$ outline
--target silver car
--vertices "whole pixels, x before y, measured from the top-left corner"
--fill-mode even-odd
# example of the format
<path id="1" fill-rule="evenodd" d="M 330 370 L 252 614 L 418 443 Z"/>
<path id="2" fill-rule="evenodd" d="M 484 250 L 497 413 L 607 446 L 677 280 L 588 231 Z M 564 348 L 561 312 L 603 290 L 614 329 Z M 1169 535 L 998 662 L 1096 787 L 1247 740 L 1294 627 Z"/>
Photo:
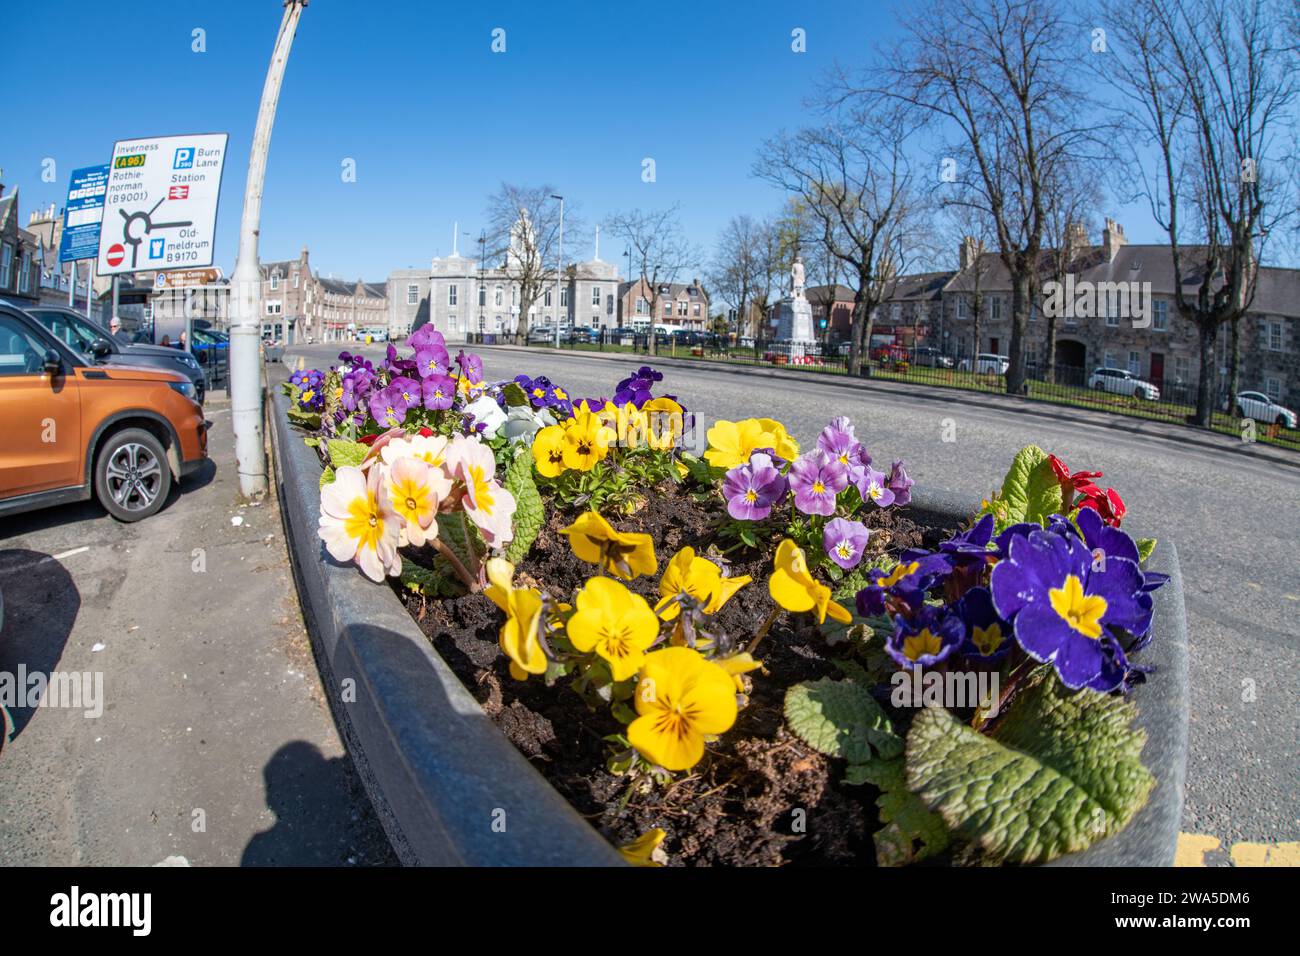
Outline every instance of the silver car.
<path id="1" fill-rule="evenodd" d="M 1261 423 L 1274 424 L 1293 430 L 1297 428 L 1297 413 L 1270 400 L 1265 394 L 1258 392 L 1241 392 L 1236 395 L 1235 408 L 1236 415 L 1241 418 L 1248 418 Z"/>
<path id="2" fill-rule="evenodd" d="M 1160 390 L 1153 384 L 1142 380 L 1127 370 L 1112 368 L 1096 368 L 1087 382 L 1090 389 L 1153 401 L 1159 400 Z"/>

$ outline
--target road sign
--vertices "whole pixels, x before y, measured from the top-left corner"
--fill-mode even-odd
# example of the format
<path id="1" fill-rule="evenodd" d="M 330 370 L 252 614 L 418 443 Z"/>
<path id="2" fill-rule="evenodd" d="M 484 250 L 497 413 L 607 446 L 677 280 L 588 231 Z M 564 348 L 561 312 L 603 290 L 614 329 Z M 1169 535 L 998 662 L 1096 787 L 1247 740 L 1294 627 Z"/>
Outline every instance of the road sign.
<path id="1" fill-rule="evenodd" d="M 214 256 L 214 237 L 219 193 L 228 137 L 227 133 L 174 136 L 117 141 L 109 167 L 98 250 L 98 272 L 102 275 L 211 266 Z"/>
<path id="2" fill-rule="evenodd" d="M 155 282 L 155 288 L 186 288 L 201 287 L 219 282 L 221 277 L 221 269 L 215 268 L 183 270 L 156 273 Z"/>
<path id="3" fill-rule="evenodd" d="M 64 262 L 96 258 L 99 246 L 101 223 L 109 173 L 109 165 L 104 164 L 74 170 L 71 177 L 65 208 L 65 215 L 60 244 L 60 262 Z"/>

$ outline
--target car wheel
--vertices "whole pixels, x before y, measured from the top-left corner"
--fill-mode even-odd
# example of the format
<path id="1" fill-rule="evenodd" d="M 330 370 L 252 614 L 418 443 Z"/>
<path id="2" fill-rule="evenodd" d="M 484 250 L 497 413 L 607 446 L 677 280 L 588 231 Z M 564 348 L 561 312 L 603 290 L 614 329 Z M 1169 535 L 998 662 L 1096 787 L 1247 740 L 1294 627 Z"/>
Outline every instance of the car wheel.
<path id="1" fill-rule="evenodd" d="M 1093 390 L 1098 391 L 1104 391 L 1104 384 L 1100 381 L 1095 381 L 1092 386 Z"/>
<path id="2" fill-rule="evenodd" d="M 1276 419 L 1275 423 L 1278 427 L 1282 428 L 1286 428 L 1288 423 L 1285 416 L 1279 415 Z"/>
<path id="3" fill-rule="evenodd" d="M 134 522 L 155 514 L 165 502 L 171 486 L 171 475 L 164 449 L 156 437 L 145 430 L 132 428 L 116 433 L 107 439 L 99 451 L 95 465 L 95 489 L 98 500 L 113 517 L 124 522 Z"/>

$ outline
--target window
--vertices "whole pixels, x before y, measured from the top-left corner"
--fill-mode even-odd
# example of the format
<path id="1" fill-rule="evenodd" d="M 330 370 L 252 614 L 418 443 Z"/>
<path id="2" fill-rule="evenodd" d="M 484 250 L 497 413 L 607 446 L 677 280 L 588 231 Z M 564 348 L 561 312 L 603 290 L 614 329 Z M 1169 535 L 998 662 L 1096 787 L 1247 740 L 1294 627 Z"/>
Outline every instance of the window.
<path id="1" fill-rule="evenodd" d="M 635 309 L 635 315 L 647 315 L 649 312 L 649 302 L 642 296 L 638 296 L 636 300 Z"/>
<path id="2" fill-rule="evenodd" d="M 560 304 L 561 308 L 567 308 L 569 304 L 568 287 L 566 286 L 561 286 L 560 293 Z"/>
<path id="3" fill-rule="evenodd" d="M 511 292 L 511 306 L 518 306 L 518 297 L 519 291 L 517 287 L 512 287 Z"/>
<path id="4" fill-rule="evenodd" d="M 1119 324 L 1118 310 L 1111 310 L 1109 307 L 1108 297 L 1104 298 L 1098 296 L 1098 305 L 1104 314 L 1106 319 L 1105 323 L 1107 327 L 1116 328 Z"/>
<path id="5" fill-rule="evenodd" d="M 41 359 L 46 349 L 45 343 L 35 337 L 15 318 L 0 314 L 0 376 L 13 375 L 38 374 L 41 370 Z"/>
<path id="6" fill-rule="evenodd" d="M 458 303 L 458 285 L 454 283 L 448 286 L 448 306 L 456 306 Z"/>
<path id="7" fill-rule="evenodd" d="M 500 308 L 503 304 L 503 290 L 501 285 L 496 285 L 494 293 L 494 305 Z"/>
<path id="8" fill-rule="evenodd" d="M 31 266 L 31 258 L 30 253 L 24 252 L 21 259 L 21 264 L 19 276 L 19 293 L 25 293 L 28 291 L 32 271 Z"/>
<path id="9" fill-rule="evenodd" d="M 1001 319 L 1002 305 L 1002 299 L 999 295 L 991 298 L 990 307 L 990 317 L 995 320 Z"/>
<path id="10" fill-rule="evenodd" d="M 478 292 L 478 303 L 480 307 L 486 307 L 486 295 L 487 291 L 485 285 L 480 284 Z"/>
<path id="11" fill-rule="evenodd" d="M 1129 350 L 1128 371 L 1135 376 L 1141 375 L 1141 357 L 1138 351 Z"/>
<path id="12" fill-rule="evenodd" d="M 699 317 L 701 314 L 701 306 L 699 303 L 695 303 L 693 313 L 695 317 Z"/>
<path id="13" fill-rule="evenodd" d="M 601 303 L 601 290 L 599 286 L 593 286 L 591 292 L 592 292 L 591 299 L 591 304 L 598 307 Z"/>
<path id="14" fill-rule="evenodd" d="M 1114 353 L 1110 351 L 1106 351 L 1104 354 L 1104 366 L 1107 370 L 1115 367 L 1115 358 Z"/>
<path id="15" fill-rule="evenodd" d="M 1166 331 L 1168 326 L 1168 302 L 1164 300 L 1159 300 L 1154 302 L 1154 307 L 1153 326 L 1156 331 Z"/>
<path id="16" fill-rule="evenodd" d="M 1265 392 L 1269 399 L 1274 402 L 1279 402 L 1281 398 L 1281 381 L 1275 377 L 1266 377 L 1265 382 Z"/>
<path id="17" fill-rule="evenodd" d="M 677 312 L 678 316 L 683 317 L 687 316 L 687 303 L 684 299 L 677 303 L 678 307 Z"/>
<path id="18" fill-rule="evenodd" d="M 553 296 L 551 288 L 547 287 L 544 292 L 544 307 L 548 308 L 552 306 Z"/>
<path id="19" fill-rule="evenodd" d="M 266 311 L 268 315 L 278 315 L 282 314 L 282 300 L 268 300 L 266 304 Z"/>
<path id="20" fill-rule="evenodd" d="M 898 303 L 893 303 L 890 307 L 890 315 L 892 323 L 896 324 L 900 321 L 901 313 L 901 305 Z"/>
<path id="21" fill-rule="evenodd" d="M 1174 365 L 1175 381 L 1180 382 L 1186 382 L 1189 378 L 1189 359 L 1185 356 L 1175 356 Z"/>
<path id="22" fill-rule="evenodd" d="M 414 305 L 418 304 L 419 290 L 419 286 L 413 283 L 407 285 L 407 305 Z"/>
<path id="23" fill-rule="evenodd" d="M 669 301 L 664 301 L 662 313 L 664 317 L 672 317 L 672 303 Z"/>
<path id="24" fill-rule="evenodd" d="M 272 271 L 270 279 L 270 286 L 271 290 L 278 290 L 280 276 L 278 271 Z"/>
<path id="25" fill-rule="evenodd" d="M 1283 350 L 1283 327 L 1281 322 L 1268 322 L 1268 350 L 1279 352 Z"/>
<path id="26" fill-rule="evenodd" d="M 957 318 L 964 321 L 967 317 L 967 302 L 964 297 L 957 300 Z"/>
<path id="27" fill-rule="evenodd" d="M 293 289 L 299 289 L 300 278 L 299 274 L 296 271 L 293 276 Z"/>
<path id="28" fill-rule="evenodd" d="M 448 329 L 454 331 L 459 331 L 459 322 L 458 317 L 454 314 L 450 314 L 448 317 Z"/>

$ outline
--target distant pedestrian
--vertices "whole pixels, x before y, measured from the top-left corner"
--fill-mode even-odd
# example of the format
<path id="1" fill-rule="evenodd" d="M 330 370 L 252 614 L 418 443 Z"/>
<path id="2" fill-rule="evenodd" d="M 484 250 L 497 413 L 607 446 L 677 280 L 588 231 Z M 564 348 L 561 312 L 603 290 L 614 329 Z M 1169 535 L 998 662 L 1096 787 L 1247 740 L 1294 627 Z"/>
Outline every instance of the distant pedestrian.
<path id="1" fill-rule="evenodd" d="M 178 347 L 182 350 L 186 350 L 187 344 L 186 333 L 182 331 L 179 336 Z"/>
<path id="2" fill-rule="evenodd" d="M 130 344 L 129 336 L 123 331 L 121 321 L 119 317 L 113 316 L 110 321 L 109 329 L 112 337 L 118 342 L 122 344 Z"/>
<path id="3" fill-rule="evenodd" d="M 165 334 L 159 344 L 165 347 L 171 347 L 172 344 L 170 340 L 170 336 Z"/>

